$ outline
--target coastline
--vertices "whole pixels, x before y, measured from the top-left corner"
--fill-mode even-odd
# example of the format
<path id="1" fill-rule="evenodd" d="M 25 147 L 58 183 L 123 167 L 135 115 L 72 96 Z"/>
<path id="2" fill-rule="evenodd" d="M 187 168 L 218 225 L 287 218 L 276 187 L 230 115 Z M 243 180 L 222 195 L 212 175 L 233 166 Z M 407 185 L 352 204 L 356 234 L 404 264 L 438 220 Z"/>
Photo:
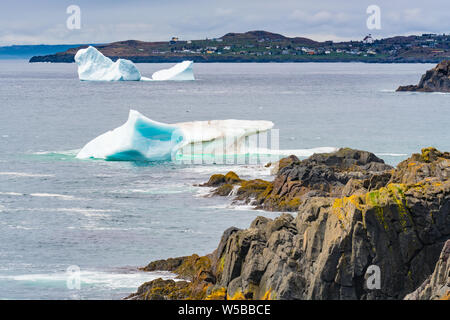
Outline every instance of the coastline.
<path id="1" fill-rule="evenodd" d="M 450 219 L 448 209 L 450 205 L 450 154 L 430 147 L 406 159 L 393 168 L 371 153 L 347 148 L 328 154 L 318 154 L 302 161 L 292 156 L 281 160 L 274 168 L 276 176 L 272 183 L 258 179 L 246 181 L 231 172 L 226 175 L 213 175 L 204 186 L 216 188 L 212 194 L 257 205 L 269 200 L 270 206 L 265 210 L 273 210 L 273 203 L 280 204 L 295 199 L 289 211 L 298 211 L 296 216 L 284 213 L 274 219 L 257 217 L 246 230 L 231 227 L 224 231 L 217 249 L 207 256 L 194 255 L 155 261 L 140 269 L 146 271 L 164 270 L 176 273 L 181 281 L 157 279 L 143 284 L 125 299 L 140 300 L 204 299 L 209 300 L 248 300 L 335 299 L 339 300 L 432 299 L 449 299 L 450 288 L 445 272 L 450 255 Z M 374 265 L 381 273 L 379 287 L 373 288 L 369 286 L 368 274 Z"/>
<path id="2" fill-rule="evenodd" d="M 332 58 L 324 56 L 320 56 L 312 58 L 304 57 L 300 57 L 295 59 L 282 57 L 276 58 L 259 58 L 227 56 L 204 56 L 181 55 L 177 56 L 127 56 L 107 56 L 114 61 L 120 58 L 124 58 L 130 60 L 134 63 L 177 63 L 186 60 L 191 60 L 195 63 L 312 63 L 353 63 L 357 62 L 366 63 L 381 63 L 385 64 L 396 63 L 439 63 L 443 58 L 422 58 L 424 59 L 412 58 L 408 59 L 404 58 L 388 58 L 366 57 L 357 58 L 353 57 L 339 58 L 341 57 Z M 74 55 L 70 54 L 54 54 L 56 55 L 34 56 L 29 59 L 30 63 L 46 62 L 55 63 L 74 63 Z"/>

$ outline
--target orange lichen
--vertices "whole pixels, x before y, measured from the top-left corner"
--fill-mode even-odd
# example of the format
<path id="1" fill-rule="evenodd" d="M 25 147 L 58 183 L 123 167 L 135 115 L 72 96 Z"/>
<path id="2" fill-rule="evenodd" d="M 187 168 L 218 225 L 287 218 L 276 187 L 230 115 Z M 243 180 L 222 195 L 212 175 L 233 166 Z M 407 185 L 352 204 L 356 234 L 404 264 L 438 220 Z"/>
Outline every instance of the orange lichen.
<path id="1" fill-rule="evenodd" d="M 387 231 L 388 226 L 384 216 L 383 207 L 387 205 L 388 203 L 393 201 L 397 206 L 401 221 L 402 227 L 406 227 L 409 217 L 406 200 L 404 193 L 407 189 L 406 185 L 402 184 L 396 184 L 392 183 L 377 190 L 368 192 L 362 195 L 352 195 L 348 197 L 339 198 L 335 199 L 332 208 L 332 212 L 337 215 L 338 219 L 343 223 L 348 219 L 348 214 L 355 209 L 360 211 L 364 214 L 370 209 L 374 209 L 377 218 Z"/>
<path id="2" fill-rule="evenodd" d="M 450 300 L 450 290 L 449 290 L 439 299 L 442 300 Z"/>
<path id="3" fill-rule="evenodd" d="M 237 291 L 232 297 L 227 294 L 227 300 L 246 300 L 245 296 L 241 291 Z"/>
<path id="4" fill-rule="evenodd" d="M 270 290 L 266 291 L 261 300 L 272 300 L 272 289 L 268 289 Z"/>
<path id="5" fill-rule="evenodd" d="M 227 296 L 226 289 L 227 288 L 222 287 L 221 288 L 214 290 L 208 295 L 205 298 L 205 300 L 225 300 Z"/>

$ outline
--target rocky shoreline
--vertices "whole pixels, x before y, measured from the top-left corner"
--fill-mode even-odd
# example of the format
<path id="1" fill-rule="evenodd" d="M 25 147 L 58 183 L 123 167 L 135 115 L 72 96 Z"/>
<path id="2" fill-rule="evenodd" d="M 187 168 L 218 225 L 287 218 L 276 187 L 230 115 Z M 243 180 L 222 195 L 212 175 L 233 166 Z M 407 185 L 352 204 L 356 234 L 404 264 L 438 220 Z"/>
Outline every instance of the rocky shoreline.
<path id="1" fill-rule="evenodd" d="M 302 161 L 294 156 L 282 159 L 274 167 L 275 181 L 243 180 L 231 172 L 226 175 L 213 175 L 204 186 L 213 187 L 213 193 L 218 196 L 231 195 L 234 201 L 249 203 L 266 210 L 297 211 L 297 216 L 285 213 L 274 219 L 257 216 L 248 229 L 243 230 L 232 227 L 225 231 L 215 252 L 205 256 L 193 255 L 152 262 L 141 270 L 147 271 L 164 270 L 176 273 L 181 281 L 158 279 L 145 283 L 127 299 L 357 299 L 449 299 L 450 205 L 450 154 L 428 147 L 392 168 L 370 152 L 345 148 L 331 154 L 316 154 Z M 368 285 L 369 273 L 374 267 L 379 269 L 379 286 L 373 288 Z"/>
<path id="2" fill-rule="evenodd" d="M 426 92 L 450 92 L 450 60 L 444 60 L 438 64 L 435 68 L 429 70 L 422 76 L 418 85 L 413 85 L 401 86 L 395 91 L 403 91 Z"/>

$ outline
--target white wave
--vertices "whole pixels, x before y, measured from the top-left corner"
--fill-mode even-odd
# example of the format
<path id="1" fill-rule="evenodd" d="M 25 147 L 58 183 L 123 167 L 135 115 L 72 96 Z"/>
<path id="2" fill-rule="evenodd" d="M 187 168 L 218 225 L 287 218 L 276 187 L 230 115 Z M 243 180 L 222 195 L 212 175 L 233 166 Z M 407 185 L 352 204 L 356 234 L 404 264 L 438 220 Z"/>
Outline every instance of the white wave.
<path id="1" fill-rule="evenodd" d="M 18 225 L 8 225 L 9 228 L 13 229 L 28 230 L 34 230 L 38 228 L 36 228 L 26 227 Z"/>
<path id="2" fill-rule="evenodd" d="M 25 196 L 38 197 L 55 198 L 68 201 L 71 200 L 88 200 L 84 198 L 80 198 L 69 195 L 58 194 L 48 193 L 30 193 L 30 194 L 14 192 L 0 192 L 0 195 L 15 196 Z"/>
<path id="3" fill-rule="evenodd" d="M 124 289 L 128 288 L 133 289 L 139 287 L 142 283 L 160 278 L 165 280 L 172 279 L 178 281 L 175 274 L 166 271 L 146 272 L 134 270 L 127 270 L 114 272 L 110 272 L 91 270 L 84 270 L 80 269 L 79 276 L 81 289 L 85 286 L 97 286 L 110 289 Z M 18 281 L 43 285 L 53 285 L 66 286 L 69 276 L 74 276 L 61 270 L 61 272 L 33 274 L 13 275 L 0 275 L 0 279 Z"/>
<path id="4" fill-rule="evenodd" d="M 8 208 L 7 211 L 12 212 L 24 212 L 28 211 L 33 212 L 53 212 L 58 213 L 62 212 L 80 214 L 87 217 L 92 217 L 97 218 L 108 217 L 108 213 L 117 212 L 121 210 L 111 209 L 103 209 L 81 208 L 77 207 L 67 208 L 29 208 L 20 207 L 16 208 Z"/>
<path id="5" fill-rule="evenodd" d="M 239 185 L 235 185 L 235 187 L 234 185 L 229 195 L 228 196 L 229 198 L 233 198 L 237 193 L 237 191 L 238 191 L 240 187 Z"/>
<path id="6" fill-rule="evenodd" d="M 421 95 L 425 96 L 430 95 L 450 95 L 450 92 L 429 92 L 411 91 L 402 91 L 401 94 L 404 95 Z"/>
<path id="7" fill-rule="evenodd" d="M 55 151 L 43 151 L 33 152 L 34 155 L 59 155 L 57 154 L 68 156 L 76 156 L 76 154 L 81 150 L 79 149 L 71 149 L 73 150 Z"/>
<path id="8" fill-rule="evenodd" d="M 98 209 L 77 208 L 57 208 L 53 210 L 50 211 L 61 212 L 75 213 L 80 214 L 86 217 L 90 217 L 99 218 L 108 217 L 108 213 L 114 212 L 118 212 L 120 210 Z"/>
<path id="9" fill-rule="evenodd" d="M 37 197 L 42 197 L 57 198 L 63 200 L 82 200 L 81 198 L 77 198 L 73 196 L 69 195 L 56 194 L 48 193 L 31 193 L 30 196 Z"/>
<path id="10" fill-rule="evenodd" d="M 166 186 L 162 187 L 146 188 L 142 189 L 138 188 L 130 189 L 121 189 L 109 191 L 112 193 L 119 194 L 152 194 L 156 195 L 163 194 L 175 194 L 189 192 L 193 190 L 193 187 L 189 185 L 184 185 L 180 186 L 174 185 L 176 186 Z"/>
<path id="11" fill-rule="evenodd" d="M 401 157 L 408 156 L 408 154 L 402 153 L 375 153 L 376 156 L 381 156 L 379 157 L 386 156 Z"/>
<path id="12" fill-rule="evenodd" d="M 196 197 L 201 198 L 205 198 L 210 197 L 214 188 L 210 187 L 199 187 L 197 193 L 193 196 Z"/>
<path id="13" fill-rule="evenodd" d="M 229 204 L 228 202 L 228 204 L 209 206 L 206 208 L 222 210 L 243 211 L 253 212 L 268 217 L 276 217 L 281 214 L 286 212 L 280 211 L 269 211 L 261 209 L 257 209 L 256 205 L 246 204 L 233 203 Z M 290 212 L 288 213 L 295 216 L 295 212 Z"/>
<path id="14" fill-rule="evenodd" d="M 278 150 L 276 149 L 268 149 L 260 148 L 249 151 L 256 154 L 260 154 L 277 155 L 284 156 L 295 155 L 299 157 L 308 157 L 316 153 L 330 153 L 335 152 L 339 150 L 339 148 L 333 147 L 315 147 L 317 148 L 303 149 L 287 149 L 283 150 L 283 149 Z"/>
<path id="15" fill-rule="evenodd" d="M 21 172 L 0 172 L 0 175 L 10 176 L 23 177 L 52 177 L 55 175 L 49 174 L 40 174 Z"/>
<path id="16" fill-rule="evenodd" d="M 22 196 L 26 194 L 14 192 L 0 192 L 0 195 L 16 196 Z"/>

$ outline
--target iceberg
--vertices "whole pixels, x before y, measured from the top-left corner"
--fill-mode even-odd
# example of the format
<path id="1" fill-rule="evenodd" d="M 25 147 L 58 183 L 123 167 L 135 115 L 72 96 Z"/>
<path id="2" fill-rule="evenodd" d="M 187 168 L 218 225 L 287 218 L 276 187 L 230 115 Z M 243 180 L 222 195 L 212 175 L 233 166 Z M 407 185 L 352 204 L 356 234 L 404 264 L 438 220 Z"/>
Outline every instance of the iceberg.
<path id="1" fill-rule="evenodd" d="M 156 72 L 152 74 L 152 80 L 162 81 L 169 80 L 175 80 L 179 81 L 188 80 L 195 80 L 193 72 L 193 61 L 184 61 L 179 63 L 168 69 L 164 69 Z"/>
<path id="2" fill-rule="evenodd" d="M 193 67 L 193 61 L 184 61 L 175 65 L 168 69 L 164 69 L 153 73 L 152 78 L 142 77 L 136 66 L 132 61 L 125 59 L 119 59 L 114 63 L 110 58 L 106 57 L 94 47 L 90 46 L 88 48 L 78 50 L 75 56 L 75 61 L 78 66 L 78 71 L 79 79 L 85 81 L 150 81 L 181 80 L 194 80 Z"/>
<path id="3" fill-rule="evenodd" d="M 178 152 L 189 151 L 197 145 L 207 148 L 210 153 L 230 152 L 235 153 L 241 148 L 246 137 L 271 129 L 274 125 L 271 121 L 247 120 L 221 120 L 199 121 L 168 124 L 155 121 L 144 116 L 137 111 L 131 109 L 126 123 L 115 129 L 102 134 L 85 145 L 76 156 L 80 159 L 99 159 L 121 161 L 166 161 L 175 159 Z"/>
<path id="4" fill-rule="evenodd" d="M 141 75 L 134 63 L 129 60 L 123 59 L 119 59 L 114 63 L 110 58 L 106 57 L 99 51 L 90 45 L 87 49 L 79 49 L 75 56 L 75 61 L 78 66 L 78 74 L 80 80 L 93 81 L 137 81 L 141 80 Z"/>

